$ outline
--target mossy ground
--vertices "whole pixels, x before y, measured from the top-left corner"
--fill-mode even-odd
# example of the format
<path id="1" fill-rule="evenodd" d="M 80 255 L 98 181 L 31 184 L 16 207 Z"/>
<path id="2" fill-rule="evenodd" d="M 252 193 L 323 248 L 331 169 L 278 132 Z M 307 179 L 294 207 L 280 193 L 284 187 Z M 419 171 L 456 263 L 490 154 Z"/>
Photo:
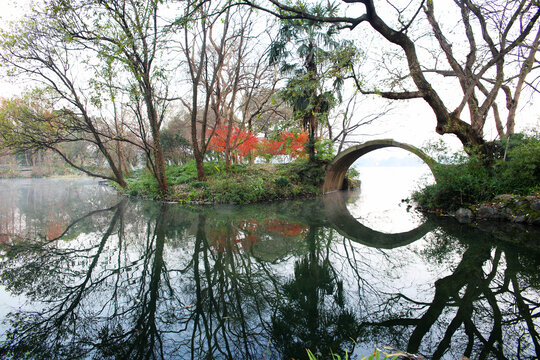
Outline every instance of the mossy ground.
<path id="1" fill-rule="evenodd" d="M 233 203 L 240 204 L 306 197 L 313 197 L 321 194 L 321 187 L 324 177 L 326 163 L 322 162 L 310 163 L 306 161 L 298 161 L 293 163 L 279 164 L 234 164 L 228 170 L 223 163 L 213 162 L 207 162 L 204 166 L 207 177 L 207 181 L 198 181 L 195 163 L 191 162 L 178 166 L 170 166 L 165 169 L 169 185 L 169 193 L 165 195 L 159 193 L 157 183 L 151 174 L 145 171 L 136 172 L 126 180 L 130 188 L 120 190 L 131 195 L 187 203 Z"/>

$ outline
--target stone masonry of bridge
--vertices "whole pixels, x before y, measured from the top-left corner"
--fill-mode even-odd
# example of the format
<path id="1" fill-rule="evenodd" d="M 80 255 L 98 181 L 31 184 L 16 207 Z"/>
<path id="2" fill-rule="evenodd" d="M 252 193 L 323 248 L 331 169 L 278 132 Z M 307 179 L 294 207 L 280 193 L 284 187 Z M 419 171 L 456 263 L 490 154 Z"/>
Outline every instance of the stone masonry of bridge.
<path id="1" fill-rule="evenodd" d="M 414 146 L 407 144 L 398 142 L 392 139 L 382 139 L 369 141 L 362 144 L 351 147 L 342 152 L 337 155 L 327 168 L 322 191 L 326 193 L 343 189 L 343 186 L 345 175 L 350 166 L 360 157 L 372 151 L 383 148 L 392 147 L 400 148 L 408 151 L 416 155 L 426 163 L 436 179 L 435 169 L 436 161 L 430 157 L 421 150 Z"/>

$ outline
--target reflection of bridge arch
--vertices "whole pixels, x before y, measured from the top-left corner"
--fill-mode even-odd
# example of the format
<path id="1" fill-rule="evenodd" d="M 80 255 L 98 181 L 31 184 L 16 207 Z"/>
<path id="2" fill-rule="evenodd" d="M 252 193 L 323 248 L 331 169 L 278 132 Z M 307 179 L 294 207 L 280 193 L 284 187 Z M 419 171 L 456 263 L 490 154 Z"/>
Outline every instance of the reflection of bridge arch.
<path id="1" fill-rule="evenodd" d="M 350 166 L 360 157 L 374 150 L 389 147 L 397 147 L 408 151 L 418 156 L 427 164 L 431 171 L 435 175 L 434 166 L 436 162 L 421 150 L 411 145 L 395 141 L 391 139 L 384 139 L 382 140 L 377 140 L 369 141 L 359 145 L 351 147 L 337 155 L 327 169 L 323 187 L 323 193 L 327 193 L 333 191 L 342 189 L 345 175 Z"/>
<path id="2" fill-rule="evenodd" d="M 340 192 L 330 194 L 326 194 L 323 199 L 324 205 L 324 210 L 330 227 L 334 229 L 339 233 L 349 239 L 367 246 L 387 249 L 391 249 L 407 245 L 423 237 L 436 227 L 430 220 L 426 222 L 414 229 L 406 232 L 390 234 L 377 231 L 367 227 L 358 222 L 356 218 L 351 215 L 346 206 L 346 195 Z"/>

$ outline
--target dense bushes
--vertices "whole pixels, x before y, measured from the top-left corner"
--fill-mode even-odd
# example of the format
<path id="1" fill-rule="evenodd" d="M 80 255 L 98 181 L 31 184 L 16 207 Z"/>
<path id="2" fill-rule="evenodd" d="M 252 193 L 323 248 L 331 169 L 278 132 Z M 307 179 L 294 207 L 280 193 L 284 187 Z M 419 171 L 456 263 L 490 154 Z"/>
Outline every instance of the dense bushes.
<path id="1" fill-rule="evenodd" d="M 540 190 L 540 138 L 536 136 L 525 136 L 521 134 L 517 134 L 507 141 L 490 143 L 489 159 L 482 155 L 465 156 L 456 154 L 444 157 L 447 163 L 438 165 L 435 169 L 438 184 L 428 186 L 414 194 L 413 198 L 423 207 L 451 210 L 477 203 L 490 200 L 498 194 L 515 194 L 526 195 Z"/>

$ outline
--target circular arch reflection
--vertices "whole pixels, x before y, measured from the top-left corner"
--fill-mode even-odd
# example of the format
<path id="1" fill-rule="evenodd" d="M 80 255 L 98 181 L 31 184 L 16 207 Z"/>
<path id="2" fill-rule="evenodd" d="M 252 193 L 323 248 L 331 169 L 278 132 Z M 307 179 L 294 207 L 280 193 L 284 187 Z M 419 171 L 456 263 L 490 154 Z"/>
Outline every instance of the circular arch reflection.
<path id="1" fill-rule="evenodd" d="M 404 232 L 389 234 L 374 230 L 362 224 L 354 217 L 351 214 L 347 208 L 346 195 L 340 192 L 334 192 L 323 196 L 324 210 L 328 224 L 340 234 L 356 242 L 367 246 L 387 249 L 391 249 L 407 245 L 415 241 L 420 239 L 430 232 L 435 229 L 436 225 L 429 221 L 424 222 L 419 226 L 412 230 Z"/>

